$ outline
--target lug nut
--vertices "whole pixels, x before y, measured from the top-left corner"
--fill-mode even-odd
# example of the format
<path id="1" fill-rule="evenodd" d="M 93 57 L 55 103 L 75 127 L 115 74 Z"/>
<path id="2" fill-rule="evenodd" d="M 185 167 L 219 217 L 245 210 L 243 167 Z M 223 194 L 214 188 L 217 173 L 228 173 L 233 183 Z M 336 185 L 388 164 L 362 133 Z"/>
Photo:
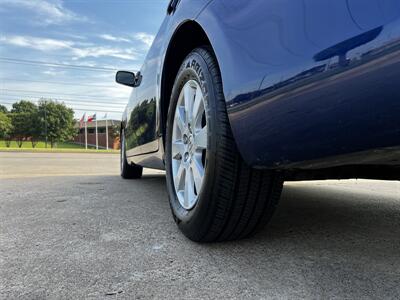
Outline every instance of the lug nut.
<path id="1" fill-rule="evenodd" d="M 173 158 L 177 160 L 181 160 L 182 159 L 182 155 L 179 153 L 177 153 Z"/>

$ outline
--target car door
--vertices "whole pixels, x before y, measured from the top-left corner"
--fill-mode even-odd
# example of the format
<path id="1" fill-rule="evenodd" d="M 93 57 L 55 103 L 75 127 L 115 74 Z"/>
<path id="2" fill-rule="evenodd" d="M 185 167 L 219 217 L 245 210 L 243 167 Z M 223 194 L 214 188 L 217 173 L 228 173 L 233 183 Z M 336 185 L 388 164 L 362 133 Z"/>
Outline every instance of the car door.
<path id="1" fill-rule="evenodd" d="M 194 18 L 210 0 L 200 0 L 192 1 L 189 6 L 179 5 L 181 1 L 172 0 L 168 7 L 166 17 L 147 55 L 138 77 L 138 84 L 131 98 L 129 110 L 127 117 L 126 132 L 128 133 L 126 137 L 127 147 L 127 155 L 131 156 L 150 153 L 158 151 L 161 134 L 160 121 L 160 103 L 160 87 L 162 67 L 162 61 L 168 46 L 169 40 L 174 31 L 183 20 Z"/>
<path id="2" fill-rule="evenodd" d="M 160 43 L 159 38 L 156 38 L 147 55 L 141 70 L 137 74 L 137 85 L 133 94 L 130 105 L 130 111 L 127 118 L 127 131 L 130 135 L 126 137 L 127 145 L 127 155 L 131 156 L 149 153 L 158 151 L 159 145 L 159 134 L 157 128 L 157 107 L 158 83 L 157 81 L 160 58 Z"/>
<path id="3" fill-rule="evenodd" d="M 153 73 L 149 70 L 148 63 L 146 61 L 140 72 L 137 74 L 139 86 L 136 87 L 131 103 L 127 123 L 127 130 L 128 134 L 126 138 L 128 151 L 126 153 L 130 156 L 154 152 L 158 150 L 158 138 L 156 130 L 156 97 L 157 89 L 155 72 Z"/>

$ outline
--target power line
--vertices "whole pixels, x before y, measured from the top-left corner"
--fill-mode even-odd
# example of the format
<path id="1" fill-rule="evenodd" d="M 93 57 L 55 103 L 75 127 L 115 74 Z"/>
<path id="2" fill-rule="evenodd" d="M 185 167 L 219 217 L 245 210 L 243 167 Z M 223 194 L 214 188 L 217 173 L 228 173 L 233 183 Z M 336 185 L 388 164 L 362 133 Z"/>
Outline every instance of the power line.
<path id="1" fill-rule="evenodd" d="M 126 105 L 126 103 L 110 103 L 94 100 L 78 99 L 58 98 L 48 98 L 35 96 L 29 95 L 19 95 L 1 94 L 1 96 L 5 96 L 11 100 L 19 101 L 22 100 L 26 100 L 26 98 L 33 98 L 39 101 L 40 100 L 51 100 L 64 102 L 65 101 L 70 102 L 74 102 L 78 103 L 85 102 L 96 104 L 100 106 L 109 105 L 115 105 L 123 107 L 127 106 Z"/>
<path id="2" fill-rule="evenodd" d="M 39 65 L 41 64 L 28 63 L 20 62 L 2 61 L 0 58 L 0 63 L 8 63 L 20 65 L 27 65 L 37 67 L 41 67 L 45 66 L 46 67 L 57 68 L 61 68 L 74 70 L 85 71 L 89 71 L 102 72 L 100 71 L 106 72 L 105 70 L 99 69 L 101 70 L 88 69 L 76 67 L 72 67 L 60 66 L 49 64 Z M 111 72 L 115 72 L 117 71 L 113 70 Z M 108 72 L 110 72 L 111 71 L 107 71 Z"/>
<path id="3" fill-rule="evenodd" d="M 81 94 L 76 94 L 52 92 L 43 91 L 35 90 L 37 91 L 31 90 L 23 90 L 7 89 L 1 88 L 0 91 L 14 92 L 23 93 L 30 93 L 47 94 L 52 95 L 71 96 L 84 98 L 93 97 L 104 99 L 109 99 L 116 98 L 121 99 L 125 99 L 127 98 L 119 97 L 96 96 L 94 96 L 88 95 L 90 96 L 85 96 Z"/>
<path id="4" fill-rule="evenodd" d="M 78 111 L 87 112 L 87 111 L 91 112 L 95 112 L 98 113 L 96 112 L 112 113 L 118 113 L 122 114 L 124 112 L 122 111 L 118 111 L 102 110 L 97 110 L 81 109 L 74 109 L 74 111 Z"/>
<path id="5" fill-rule="evenodd" d="M 111 71 L 117 71 L 117 69 L 110 68 L 104 67 L 97 67 L 81 65 L 70 64 L 60 63 L 54 63 L 41 61 L 31 60 L 19 59 L 3 57 L 0 57 L 0 60 L 4 62 L 27 64 L 31 64 L 49 66 L 59 67 L 72 68 L 88 69 L 92 70 Z"/>
<path id="6" fill-rule="evenodd" d="M 79 99 L 63 98 L 57 97 L 47 98 L 42 96 L 25 94 L 16 95 L 12 94 L 5 93 L 1 93 L 0 96 L 4 96 L 11 97 L 21 100 L 24 100 L 21 98 L 31 98 L 49 100 L 58 100 L 80 102 L 90 102 L 97 103 L 101 105 L 107 105 L 108 103 L 109 102 L 100 101 L 104 99 L 97 100 L 93 98 Z M 127 105 L 127 101 L 122 102 L 116 101 L 111 101 L 114 102 L 109 104 L 114 104 L 118 105 L 125 106 Z"/>
<path id="7" fill-rule="evenodd" d="M 51 101 L 72 103 L 76 105 L 79 104 L 87 103 L 87 105 L 91 105 L 101 107 L 112 106 L 122 108 L 123 108 L 127 105 L 122 104 L 102 103 L 97 102 L 93 101 L 76 101 L 72 99 L 71 100 L 65 99 L 49 99 L 41 98 L 30 96 L 25 96 L 24 98 L 18 97 L 11 95 L 13 96 L 5 97 L 7 98 L 2 97 L 8 101 L 12 101 L 13 103 L 18 102 L 22 100 L 31 101 L 42 101 L 40 100 L 46 101 L 51 100 Z M 13 98 L 8 98 L 11 97 Z"/>
<path id="8" fill-rule="evenodd" d="M 0 61 L 5 63 L 34 65 L 51 67 L 79 69 L 83 70 L 92 71 L 105 71 L 110 72 L 108 71 L 116 72 L 118 69 L 109 68 L 105 67 L 97 67 L 81 65 L 70 64 L 60 63 L 53 63 L 41 61 L 32 60 L 16 59 L 14 58 L 0 57 Z"/>
<path id="9" fill-rule="evenodd" d="M 118 113 L 122 114 L 124 112 L 122 111 L 118 111 L 102 110 L 97 110 L 81 109 L 74 109 L 74 111 L 78 111 L 87 112 L 87 111 L 91 112 L 95 112 L 98 113 L 96 112 L 112 113 Z"/>
<path id="10" fill-rule="evenodd" d="M 87 111 L 102 112 L 123 113 L 123 111 L 117 110 L 110 110 L 98 109 L 91 107 L 84 107 L 85 105 L 81 106 L 78 106 L 79 108 L 72 107 L 73 110 L 82 111 Z M 6 105 L 10 105 L 14 103 L 16 102 L 10 102 L 6 100 L 0 100 L 0 104 Z M 32 100 L 31 102 L 33 102 Z"/>
<path id="11" fill-rule="evenodd" d="M 79 106 L 83 106 L 103 108 L 109 108 L 106 106 L 93 104 L 91 103 L 84 104 L 86 103 L 73 103 L 65 101 L 55 101 L 53 102 L 59 103 L 63 103 L 67 105 Z M 9 104 L 13 104 L 18 102 L 20 101 L 16 100 L 4 99 L 6 100 L 1 100 L 8 103 Z M 25 99 L 25 101 L 33 102 L 37 103 L 41 100 L 39 99 Z M 123 107 L 119 107 L 117 106 L 111 107 L 110 105 L 110 108 L 121 109 L 123 109 Z"/>
<path id="12" fill-rule="evenodd" d="M 109 85 L 105 85 L 87 84 L 80 83 L 64 82 L 45 81 L 37 80 L 28 80 L 24 79 L 8 78 L 0 78 L 0 81 L 5 80 L 3 81 L 22 82 L 42 83 L 45 83 L 59 85 L 69 85 L 76 86 L 93 87 L 111 88 L 116 86 Z"/>
<path id="13" fill-rule="evenodd" d="M 89 105 L 102 106 L 111 106 L 123 108 L 127 105 L 125 104 L 118 104 L 99 102 L 86 100 L 78 101 L 73 99 L 69 99 L 59 98 L 58 99 L 54 99 L 54 100 L 62 102 L 79 103 L 89 103 Z M 25 99 L 21 99 L 21 97 L 15 95 L 11 95 L 3 94 L 3 96 L 7 96 L 15 98 L 14 99 L 10 99 L 10 101 L 16 100 L 13 103 L 17 102 Z M 39 101 L 42 99 L 36 99 L 39 97 L 31 96 L 23 96 L 26 98 L 35 98 L 34 101 Z"/>

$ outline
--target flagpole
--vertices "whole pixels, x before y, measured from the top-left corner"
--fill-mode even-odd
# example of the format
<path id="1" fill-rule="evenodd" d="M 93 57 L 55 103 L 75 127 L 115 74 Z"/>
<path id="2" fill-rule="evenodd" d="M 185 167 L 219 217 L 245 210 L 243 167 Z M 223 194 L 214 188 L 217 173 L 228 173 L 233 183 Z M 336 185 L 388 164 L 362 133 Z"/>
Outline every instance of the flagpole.
<path id="1" fill-rule="evenodd" d="M 106 120 L 106 150 L 110 149 L 109 148 L 108 141 L 108 131 L 107 116 L 105 122 Z"/>
<path id="2" fill-rule="evenodd" d="M 87 151 L 88 146 L 87 148 L 87 121 L 85 121 L 85 148 Z"/>
<path id="3" fill-rule="evenodd" d="M 98 134 L 97 119 L 97 113 L 95 113 L 96 118 L 95 119 L 96 133 L 96 150 L 98 150 Z"/>

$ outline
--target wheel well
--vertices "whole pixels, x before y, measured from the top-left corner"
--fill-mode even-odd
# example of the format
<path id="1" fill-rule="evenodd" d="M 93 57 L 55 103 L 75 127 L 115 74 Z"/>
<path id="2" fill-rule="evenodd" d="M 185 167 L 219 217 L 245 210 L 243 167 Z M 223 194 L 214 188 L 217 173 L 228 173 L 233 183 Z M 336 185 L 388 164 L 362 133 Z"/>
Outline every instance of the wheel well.
<path id="1" fill-rule="evenodd" d="M 186 56 L 194 49 L 201 46 L 212 46 L 206 34 L 199 24 L 193 21 L 187 21 L 178 28 L 170 42 L 167 51 L 164 63 L 162 76 L 161 89 L 161 120 L 162 134 L 164 145 L 165 146 L 166 123 L 171 94 L 175 79 L 181 65 Z"/>

